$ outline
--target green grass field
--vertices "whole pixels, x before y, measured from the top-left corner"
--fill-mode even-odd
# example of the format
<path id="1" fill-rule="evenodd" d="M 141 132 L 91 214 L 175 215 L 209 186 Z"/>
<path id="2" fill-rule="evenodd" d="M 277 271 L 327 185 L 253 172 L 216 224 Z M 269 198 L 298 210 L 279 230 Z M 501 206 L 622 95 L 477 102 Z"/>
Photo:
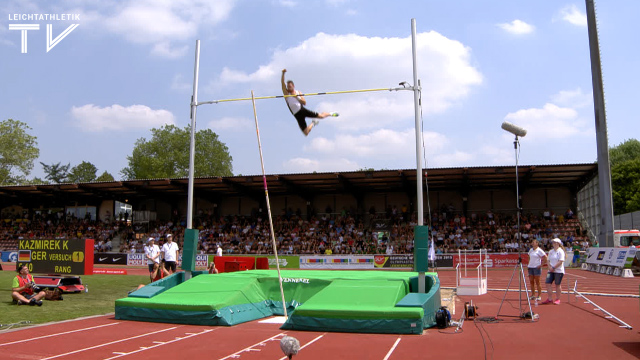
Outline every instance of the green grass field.
<path id="1" fill-rule="evenodd" d="M 81 276 L 82 283 L 88 286 L 89 292 L 64 294 L 62 301 L 45 301 L 41 307 L 33 306 L 19 306 L 13 303 L 11 297 L 11 290 L 12 280 L 17 275 L 15 271 L 0 271 L 0 329 L 4 329 L 8 325 L 28 321 L 32 324 L 44 323 L 94 315 L 102 315 L 114 312 L 115 300 L 127 296 L 127 292 L 135 288 L 140 284 L 146 284 L 150 281 L 147 275 L 91 275 Z"/>

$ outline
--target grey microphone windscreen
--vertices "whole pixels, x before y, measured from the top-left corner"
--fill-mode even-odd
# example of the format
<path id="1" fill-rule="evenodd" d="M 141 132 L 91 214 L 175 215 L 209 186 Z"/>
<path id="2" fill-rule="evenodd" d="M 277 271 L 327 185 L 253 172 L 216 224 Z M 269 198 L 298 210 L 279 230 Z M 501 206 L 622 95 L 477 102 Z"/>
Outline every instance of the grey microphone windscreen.
<path id="1" fill-rule="evenodd" d="M 503 121 L 501 128 L 515 135 L 520 137 L 524 137 L 527 133 L 527 130 L 521 127 L 506 121 Z"/>

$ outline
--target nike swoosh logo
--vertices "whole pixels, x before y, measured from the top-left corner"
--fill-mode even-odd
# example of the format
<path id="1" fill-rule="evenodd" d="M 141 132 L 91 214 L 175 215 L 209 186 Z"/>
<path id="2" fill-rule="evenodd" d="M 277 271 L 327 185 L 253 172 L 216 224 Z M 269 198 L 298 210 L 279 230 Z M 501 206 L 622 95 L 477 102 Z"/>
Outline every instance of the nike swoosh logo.
<path id="1" fill-rule="evenodd" d="M 122 259 L 120 257 L 118 258 L 113 258 L 113 260 L 112 258 L 113 262 L 119 261 L 117 260 Z"/>
<path id="2" fill-rule="evenodd" d="M 104 258 L 99 258 L 99 262 L 101 262 L 107 259 L 106 257 Z"/>

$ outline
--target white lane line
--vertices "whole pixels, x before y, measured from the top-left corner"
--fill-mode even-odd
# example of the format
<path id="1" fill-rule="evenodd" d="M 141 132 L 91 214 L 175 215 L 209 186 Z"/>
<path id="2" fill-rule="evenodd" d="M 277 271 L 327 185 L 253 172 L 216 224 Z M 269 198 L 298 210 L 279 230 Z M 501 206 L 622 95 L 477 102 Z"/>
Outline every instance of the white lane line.
<path id="1" fill-rule="evenodd" d="M 582 276 L 573 274 L 568 272 L 566 272 L 566 275 L 568 275 L 583 279 L 587 279 L 587 277 Z"/>
<path id="2" fill-rule="evenodd" d="M 20 343 L 36 340 L 46 338 L 62 335 L 72 333 L 88 330 L 93 329 L 119 324 L 119 322 L 114 323 L 101 325 L 85 328 L 74 330 L 64 332 L 37 337 L 22 340 L 5 343 L 0 344 L 0 347 L 3 346 Z"/>
<path id="3" fill-rule="evenodd" d="M 178 327 L 172 327 L 165 329 L 156 331 L 139 335 L 118 340 L 94 346 L 81 349 L 66 353 L 60 354 L 42 359 L 45 360 L 52 359 L 69 355 L 89 350 L 110 345 L 117 343 L 123 342 L 150 335 L 175 329 Z"/>
<path id="4" fill-rule="evenodd" d="M 169 341 L 156 345 L 147 347 L 142 349 L 120 354 L 121 355 L 111 357 L 103 360 L 109 360 L 133 354 L 135 354 L 142 351 L 155 348 L 164 345 L 168 344 L 193 337 L 214 331 L 217 329 L 209 329 L 203 331 L 199 333 L 195 333 L 192 335 L 186 336 L 180 339 L 177 339 Z"/>
<path id="5" fill-rule="evenodd" d="M 302 346 L 299 350 L 301 350 L 310 345 L 324 336 L 326 333 L 324 334 L 319 336 Z M 280 360 L 285 360 L 289 358 L 286 356 L 279 359 Z"/>
<path id="6" fill-rule="evenodd" d="M 388 360 L 391 355 L 397 346 L 401 339 L 402 338 L 398 337 L 394 344 L 387 354 L 384 358 L 383 360 Z"/>
<path id="7" fill-rule="evenodd" d="M 253 347 L 261 345 L 269 341 L 276 340 L 274 339 L 280 336 L 285 334 L 284 333 L 280 333 L 278 334 L 273 336 L 269 338 L 257 343 L 243 349 L 237 352 L 220 359 L 218 360 L 225 360 L 231 358 L 235 358 L 239 357 L 239 354 L 246 351 L 250 351 Z"/>

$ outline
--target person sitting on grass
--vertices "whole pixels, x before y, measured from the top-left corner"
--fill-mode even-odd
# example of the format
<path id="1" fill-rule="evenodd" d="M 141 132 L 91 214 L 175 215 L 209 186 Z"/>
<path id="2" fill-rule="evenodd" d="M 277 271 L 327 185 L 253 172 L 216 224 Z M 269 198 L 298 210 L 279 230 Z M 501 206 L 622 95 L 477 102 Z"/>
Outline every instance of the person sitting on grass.
<path id="1" fill-rule="evenodd" d="M 42 300 L 45 296 L 46 292 L 40 289 L 37 293 L 33 289 L 37 289 L 32 276 L 29 272 L 27 265 L 22 265 L 17 269 L 18 275 L 13 279 L 12 288 L 12 299 L 19 305 L 43 306 Z"/>

